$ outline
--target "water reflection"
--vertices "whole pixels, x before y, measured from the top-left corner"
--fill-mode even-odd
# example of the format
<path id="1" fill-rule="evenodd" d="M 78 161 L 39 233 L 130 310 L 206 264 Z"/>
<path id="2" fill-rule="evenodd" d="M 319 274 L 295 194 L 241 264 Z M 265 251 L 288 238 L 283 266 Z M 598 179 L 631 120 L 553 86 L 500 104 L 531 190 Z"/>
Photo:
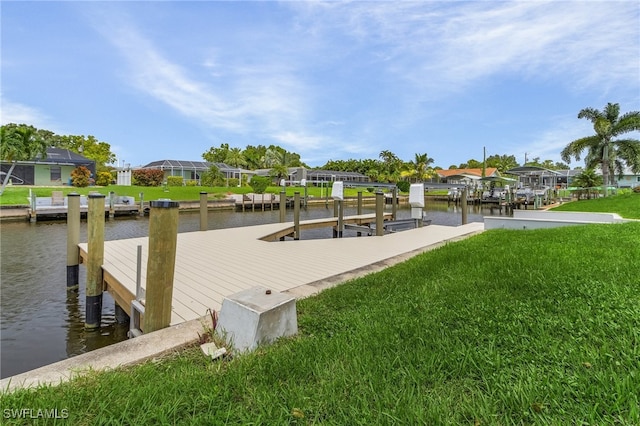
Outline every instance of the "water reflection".
<path id="1" fill-rule="evenodd" d="M 116 323 L 114 301 L 107 292 L 103 297 L 102 326 L 99 331 L 90 332 L 84 331 L 86 267 L 79 268 L 79 291 L 69 293 L 66 289 L 66 222 L 40 222 L 2 223 L 0 235 L 0 275 L 3 283 L 0 288 L 1 350 L 0 377 L 4 378 L 126 339 L 128 325 Z M 279 222 L 279 210 L 250 212 L 210 211 L 208 218 L 208 229 L 217 229 Z M 147 236 L 149 219 L 131 216 L 106 221 L 105 226 L 105 239 L 109 240 Z M 443 203 L 427 203 L 426 216 L 433 224 L 455 226 L 461 223 L 460 207 Z M 193 232 L 199 230 L 199 212 L 180 213 L 178 232 Z M 320 206 L 310 206 L 300 212 L 301 220 L 333 216 L 333 205 L 325 206 L 323 202 Z M 469 205 L 468 222 L 482 221 L 483 215 L 501 214 Z M 332 233 L 330 228 L 302 232 L 301 239 L 330 238 Z M 408 205 L 398 209 L 398 219 L 411 217 Z M 81 223 L 80 241 L 87 242 L 86 221 Z M 356 206 L 345 206 L 345 215 L 356 214 Z M 363 213 L 374 213 L 374 206 L 364 206 Z M 288 210 L 286 221 L 293 221 L 293 211 Z"/>

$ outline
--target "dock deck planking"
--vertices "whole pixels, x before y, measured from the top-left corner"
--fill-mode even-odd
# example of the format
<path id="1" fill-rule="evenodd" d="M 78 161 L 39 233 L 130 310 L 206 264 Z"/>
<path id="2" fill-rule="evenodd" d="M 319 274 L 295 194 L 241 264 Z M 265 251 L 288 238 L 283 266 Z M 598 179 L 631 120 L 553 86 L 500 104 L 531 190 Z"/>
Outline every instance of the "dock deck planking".
<path id="1" fill-rule="evenodd" d="M 362 268 L 390 258 L 452 239 L 482 231 L 483 223 L 474 223 L 457 227 L 440 226 L 436 225 L 385 235 L 381 237 L 371 236 L 307 240 L 265 241 L 260 238 L 294 227 L 292 222 L 183 233 L 178 235 L 174 282 L 171 325 L 203 317 L 209 309 L 219 311 L 225 297 L 243 290 L 259 286 L 282 292 Z M 137 246 L 142 244 L 141 282 L 145 288 L 148 245 L 148 237 L 105 241 L 105 254 L 103 267 L 105 287 L 126 312 L 130 312 L 130 302 L 135 299 Z M 81 258 L 86 259 L 87 243 L 80 243 Z"/>

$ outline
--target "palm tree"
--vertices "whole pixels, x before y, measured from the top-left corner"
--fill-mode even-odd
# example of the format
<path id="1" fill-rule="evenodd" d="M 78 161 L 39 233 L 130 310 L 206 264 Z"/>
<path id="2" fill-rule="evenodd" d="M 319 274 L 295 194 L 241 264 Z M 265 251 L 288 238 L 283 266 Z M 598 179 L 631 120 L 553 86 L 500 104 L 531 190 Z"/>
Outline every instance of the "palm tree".
<path id="1" fill-rule="evenodd" d="M 24 124 L 18 125 L 11 123 L 0 128 L 0 159 L 10 162 L 11 166 L 7 173 L 0 189 L 0 195 L 2 195 L 13 171 L 16 165 L 17 161 L 25 161 L 32 160 L 39 154 L 42 158 L 46 158 L 48 145 L 44 138 L 40 136 L 36 128 Z"/>
<path id="2" fill-rule="evenodd" d="M 265 153 L 265 165 L 271 169 L 269 175 L 278 179 L 287 178 L 289 175 L 288 169 L 290 156 L 286 150 L 276 147 L 269 147 Z"/>
<path id="3" fill-rule="evenodd" d="M 227 164 L 237 168 L 246 165 L 246 160 L 240 148 L 235 147 L 230 149 L 229 150 L 226 155 L 224 162 Z"/>
<path id="4" fill-rule="evenodd" d="M 384 150 L 379 153 L 379 158 L 382 159 L 382 164 L 383 168 L 380 173 L 378 177 L 380 180 L 386 180 L 389 182 L 397 182 L 400 177 L 400 170 L 402 162 L 394 153 L 388 150 Z"/>
<path id="5" fill-rule="evenodd" d="M 402 174 L 410 178 L 414 178 L 418 181 L 423 181 L 431 177 L 432 177 L 432 170 L 430 166 L 434 161 L 434 159 L 429 157 L 427 153 L 422 154 L 416 153 L 414 156 L 414 160 L 407 163 L 407 170 Z"/>
<path id="6" fill-rule="evenodd" d="M 603 175 L 603 195 L 607 196 L 607 187 L 611 182 L 611 172 L 616 170 L 620 176 L 626 164 L 634 173 L 638 173 L 640 169 L 640 141 L 636 139 L 613 139 L 617 136 L 634 131 L 640 130 L 640 111 L 632 111 L 620 116 L 620 109 L 619 104 L 608 103 L 602 111 L 592 108 L 581 109 L 577 118 L 586 118 L 592 122 L 596 135 L 585 137 L 573 141 L 566 146 L 561 153 L 562 160 L 569 163 L 572 156 L 579 160 L 582 153 L 586 148 L 585 164 L 587 168 L 594 168 L 599 165 Z"/>
<path id="7" fill-rule="evenodd" d="M 591 189 L 601 185 L 603 181 L 602 177 L 597 175 L 594 169 L 588 169 L 575 176 L 572 182 L 572 185 L 587 190 L 587 198 L 591 198 Z"/>

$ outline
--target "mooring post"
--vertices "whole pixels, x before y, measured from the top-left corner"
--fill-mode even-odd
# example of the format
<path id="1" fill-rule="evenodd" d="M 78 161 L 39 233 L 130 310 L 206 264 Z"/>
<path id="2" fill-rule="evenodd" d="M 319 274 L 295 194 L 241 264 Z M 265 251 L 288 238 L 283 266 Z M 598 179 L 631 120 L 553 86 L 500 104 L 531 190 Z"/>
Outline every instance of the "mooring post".
<path id="1" fill-rule="evenodd" d="M 144 195 L 141 191 L 141 193 L 139 193 L 140 203 L 139 212 L 139 216 L 144 216 Z"/>
<path id="2" fill-rule="evenodd" d="M 362 192 L 360 189 L 357 194 L 357 215 L 362 215 L 362 211 L 363 197 Z M 357 236 L 361 236 L 362 234 L 359 230 L 357 233 Z"/>
<path id="3" fill-rule="evenodd" d="M 177 245 L 178 213 L 179 203 L 171 200 L 159 200 L 150 202 L 151 206 L 149 222 L 149 241 L 147 271 L 145 310 L 143 332 L 148 333 L 170 326 L 176 251 Z"/>
<path id="4" fill-rule="evenodd" d="M 338 239 L 343 237 L 344 223 L 344 212 L 343 210 L 344 204 L 343 200 L 337 200 L 338 202 L 338 214 L 337 231 L 337 235 Z"/>
<path id="5" fill-rule="evenodd" d="M 208 198 L 207 200 L 208 195 L 207 192 L 200 192 L 200 231 L 206 231 L 208 228 Z"/>
<path id="6" fill-rule="evenodd" d="M 304 199 L 303 197 L 304 207 L 306 211 L 308 204 L 308 189 L 305 183 L 304 188 Z"/>
<path id="7" fill-rule="evenodd" d="M 36 223 L 37 219 L 37 201 L 35 193 L 30 193 L 30 202 L 31 206 L 30 219 L 30 223 Z"/>
<path id="8" fill-rule="evenodd" d="M 300 191 L 295 191 L 294 194 L 294 240 L 300 240 Z"/>
<path id="9" fill-rule="evenodd" d="M 392 220 L 396 220 L 397 210 L 397 187 L 394 187 L 392 190 Z"/>
<path id="10" fill-rule="evenodd" d="M 376 236 L 384 236 L 384 224 L 383 226 L 384 218 L 384 194 L 381 192 L 376 192 Z"/>
<path id="11" fill-rule="evenodd" d="M 80 219 L 80 194 L 73 192 L 68 194 L 67 200 L 67 291 L 74 291 L 78 290 L 79 284 L 79 253 Z"/>
<path id="12" fill-rule="evenodd" d="M 113 219 L 115 215 L 114 209 L 114 205 L 115 199 L 114 200 L 115 194 L 115 192 L 111 191 L 109 193 L 109 219 Z"/>
<path id="13" fill-rule="evenodd" d="M 333 217 L 338 217 L 339 215 L 339 202 L 337 199 L 333 199 Z M 333 229 L 332 234 L 333 238 L 337 238 L 338 236 L 338 226 L 334 226 Z"/>
<path id="14" fill-rule="evenodd" d="M 105 195 L 101 194 L 88 194 L 88 211 L 87 215 L 88 227 L 87 232 L 88 242 L 87 265 L 86 300 L 85 330 L 94 330 L 99 329 L 101 322 L 102 304 L 103 274 L 102 267 L 104 256 L 105 214 Z"/>
<path id="15" fill-rule="evenodd" d="M 283 187 L 279 195 L 280 196 L 279 201 L 279 209 L 280 209 L 279 213 L 280 223 L 284 223 L 286 218 L 286 193 Z"/>
<path id="16" fill-rule="evenodd" d="M 468 190 L 466 186 L 462 189 L 461 200 L 462 220 L 462 225 L 468 224 L 467 223 L 467 212 L 468 208 L 467 201 L 467 194 Z"/>

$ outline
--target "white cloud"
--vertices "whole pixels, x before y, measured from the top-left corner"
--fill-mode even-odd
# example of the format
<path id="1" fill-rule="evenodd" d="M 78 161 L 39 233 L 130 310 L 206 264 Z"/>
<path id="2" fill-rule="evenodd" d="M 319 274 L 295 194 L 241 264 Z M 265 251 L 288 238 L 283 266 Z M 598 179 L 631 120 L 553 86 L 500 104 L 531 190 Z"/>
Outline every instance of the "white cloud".
<path id="1" fill-rule="evenodd" d="M 516 152 L 510 153 L 520 158 L 526 152 L 529 160 L 539 156 L 542 160 L 551 159 L 554 161 L 562 161 L 560 157 L 560 153 L 570 142 L 583 137 L 593 135 L 593 129 L 591 125 L 588 121 L 576 120 L 575 115 L 567 116 L 557 117 L 548 129 L 530 137 L 530 142 L 526 143 L 522 146 L 518 147 Z M 573 168 L 577 166 L 582 166 L 584 162 L 573 159 L 569 165 Z"/>
<path id="2" fill-rule="evenodd" d="M 315 98 L 312 91 L 299 76 L 295 59 L 286 55 L 296 55 L 284 48 L 274 51 L 264 52 L 264 57 L 253 58 L 249 63 L 224 57 L 215 46 L 207 46 L 204 50 L 209 55 L 199 62 L 205 74 L 199 74 L 197 70 L 188 70 L 176 60 L 171 60 L 158 44 L 142 34 L 126 15 L 109 13 L 95 20 L 96 27 L 110 43 L 114 45 L 125 59 L 127 68 L 125 75 L 129 84 L 203 126 L 232 135 L 253 136 L 259 139 L 272 138 L 288 149 L 317 149 L 321 141 L 326 141 L 327 137 L 311 133 L 314 126 L 309 109 Z M 227 56 L 234 57 L 227 52 Z"/>
<path id="3" fill-rule="evenodd" d="M 517 2 L 366 2 L 340 3 L 331 7 L 316 3 L 302 5 L 291 3 L 305 19 L 305 23 L 317 33 L 345 32 L 355 42 L 366 42 L 373 46 L 372 58 L 381 58 L 379 65 L 410 82 L 417 89 L 422 89 L 426 93 L 443 95 L 462 90 L 470 83 L 486 77 L 517 72 L 533 79 L 544 80 L 561 75 L 570 76 L 576 89 L 580 90 L 608 85 L 622 86 L 630 79 L 637 79 L 639 68 L 637 47 L 638 31 L 638 10 L 636 2 L 532 1 Z"/>
<path id="4" fill-rule="evenodd" d="M 52 130 L 50 118 L 36 108 L 11 101 L 4 96 L 0 95 L 1 99 L 1 114 L 0 121 L 2 125 L 10 123 L 23 124 L 21 123 L 32 125 L 37 128 Z"/>

